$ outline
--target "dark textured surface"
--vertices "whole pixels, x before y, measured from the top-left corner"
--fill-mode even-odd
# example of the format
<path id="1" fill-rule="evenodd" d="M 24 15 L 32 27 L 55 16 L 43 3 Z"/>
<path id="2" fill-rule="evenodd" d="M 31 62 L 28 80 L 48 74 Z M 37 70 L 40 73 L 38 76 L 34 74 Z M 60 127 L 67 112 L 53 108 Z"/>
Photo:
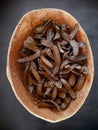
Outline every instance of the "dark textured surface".
<path id="1" fill-rule="evenodd" d="M 97 130 L 98 128 L 98 88 L 97 84 L 98 74 L 98 66 L 97 68 L 98 62 L 98 42 L 98 1 L 90 0 L 35 0 L 37 1 L 31 0 L 7 0 L 0 2 L 0 130 L 50 130 L 48 129 L 55 130 L 53 129 L 60 130 Z M 67 11 L 73 15 L 80 23 L 85 30 L 91 43 L 91 45 L 94 57 L 95 63 L 95 75 L 93 84 L 89 95 L 86 101 L 80 110 L 73 117 L 69 119 L 56 124 L 52 124 L 39 119 L 33 116 L 27 112 L 17 100 L 13 93 L 9 83 L 6 76 L 6 63 L 7 51 L 9 44 L 10 38 L 15 27 L 17 23 L 20 19 L 27 11 L 40 8 L 44 8 L 42 7 L 47 8 L 45 7 L 54 8 L 59 8 Z"/>

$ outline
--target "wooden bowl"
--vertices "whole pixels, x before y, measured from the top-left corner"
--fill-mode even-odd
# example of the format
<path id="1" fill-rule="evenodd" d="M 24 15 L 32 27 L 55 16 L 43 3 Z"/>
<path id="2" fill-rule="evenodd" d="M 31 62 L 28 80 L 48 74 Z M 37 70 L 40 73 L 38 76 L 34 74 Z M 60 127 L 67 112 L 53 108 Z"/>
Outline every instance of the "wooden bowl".
<path id="1" fill-rule="evenodd" d="M 34 10 L 27 13 L 23 16 L 17 25 L 13 33 L 10 43 L 8 51 L 7 60 L 7 76 L 8 78 L 15 95 L 19 101 L 29 112 L 37 117 L 38 117 L 47 121 L 52 122 L 52 123 L 61 121 L 67 119 L 72 116 L 78 111 L 85 101 L 90 91 L 93 79 L 94 72 L 94 68 L 93 57 L 89 41 L 86 34 L 83 29 L 74 17 L 67 12 L 62 10 L 57 9 L 53 9 L 49 8 L 50 9 L 44 9 Z M 52 19 L 55 21 L 56 21 L 61 24 L 64 23 L 72 27 L 77 23 L 79 24 L 79 30 L 76 36 L 78 41 L 82 41 L 86 43 L 87 47 L 87 50 L 83 52 L 86 53 L 87 57 L 87 65 L 89 69 L 89 72 L 86 77 L 86 80 L 83 87 L 80 91 L 77 92 L 77 96 L 76 100 L 73 100 L 70 104 L 66 110 L 57 112 L 51 110 L 47 108 L 38 108 L 37 104 L 33 102 L 32 98 L 33 98 L 25 88 L 24 88 L 22 80 L 23 71 L 22 67 L 23 66 L 16 62 L 19 56 L 19 52 L 23 45 L 23 42 L 26 38 L 30 34 L 34 27 L 42 23 L 42 22 L 47 19 Z"/>

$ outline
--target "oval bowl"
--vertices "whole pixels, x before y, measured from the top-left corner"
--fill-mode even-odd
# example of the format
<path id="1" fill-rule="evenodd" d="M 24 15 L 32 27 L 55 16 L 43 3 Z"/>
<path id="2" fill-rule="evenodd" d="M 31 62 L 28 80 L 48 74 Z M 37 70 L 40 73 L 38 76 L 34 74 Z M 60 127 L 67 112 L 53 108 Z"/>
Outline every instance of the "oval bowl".
<path id="1" fill-rule="evenodd" d="M 19 101 L 26 109 L 28 111 L 35 116 L 45 120 L 52 123 L 61 121 L 67 119 L 75 114 L 81 107 L 85 101 L 90 91 L 93 79 L 94 72 L 94 68 L 93 57 L 89 41 L 85 32 L 81 26 L 77 21 L 72 15 L 65 11 L 57 9 L 47 8 L 45 9 L 40 9 L 31 11 L 25 14 L 21 19 L 17 25 L 13 33 L 11 38 L 9 47 L 8 51 L 7 60 L 7 76 L 13 90 L 16 97 Z M 79 30 L 76 36 L 78 41 L 82 41 L 86 43 L 87 47 L 86 51 L 83 52 L 86 53 L 87 57 L 87 65 L 89 69 L 89 72 L 86 77 L 86 80 L 83 87 L 80 91 L 77 92 L 77 96 L 76 100 L 73 100 L 70 104 L 66 110 L 57 112 L 51 110 L 47 108 L 38 108 L 36 103 L 33 102 L 32 98 L 33 98 L 25 88 L 23 85 L 22 79 L 23 71 L 22 67 L 18 62 L 17 64 L 17 60 L 19 56 L 19 52 L 23 45 L 23 42 L 26 38 L 30 34 L 33 29 L 33 28 L 42 23 L 44 19 L 52 19 L 60 24 L 64 23 L 68 25 L 73 28 L 76 23 L 78 23 L 79 25 Z"/>

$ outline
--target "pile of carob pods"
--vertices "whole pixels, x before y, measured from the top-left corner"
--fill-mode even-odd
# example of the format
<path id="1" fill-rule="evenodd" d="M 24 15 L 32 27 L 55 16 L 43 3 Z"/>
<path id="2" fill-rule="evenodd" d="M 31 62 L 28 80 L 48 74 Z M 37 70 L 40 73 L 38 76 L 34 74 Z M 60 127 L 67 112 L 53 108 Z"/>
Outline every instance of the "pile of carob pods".
<path id="1" fill-rule="evenodd" d="M 74 27 L 75 28 L 71 28 L 71 27 L 64 24 L 61 25 L 54 21 L 50 19 L 49 20 L 45 20 L 41 25 L 39 25 L 33 29 L 31 35 L 26 38 L 24 42 L 23 48 L 20 50 L 19 54 L 20 58 L 16 60 L 18 62 L 22 64 L 23 64 L 24 74 L 23 79 L 23 83 L 26 88 L 36 99 L 38 107 L 43 108 L 43 107 L 47 107 L 51 109 L 52 110 L 65 110 L 69 105 L 71 101 L 76 99 L 77 97 L 77 91 L 79 91 L 83 87 L 88 71 L 89 71 L 87 65 L 87 56 L 83 53 L 82 49 L 87 49 L 86 45 L 83 41 L 78 42 L 76 36 L 79 30 L 79 26 L 77 22 Z"/>

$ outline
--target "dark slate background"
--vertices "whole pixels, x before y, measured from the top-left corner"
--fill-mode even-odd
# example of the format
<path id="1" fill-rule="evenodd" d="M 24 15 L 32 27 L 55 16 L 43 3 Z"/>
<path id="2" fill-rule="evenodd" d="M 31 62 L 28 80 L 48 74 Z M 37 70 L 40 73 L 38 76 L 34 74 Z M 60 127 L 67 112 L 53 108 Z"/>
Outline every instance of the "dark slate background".
<path id="1" fill-rule="evenodd" d="M 55 130 L 53 129 L 60 130 L 97 130 L 98 128 L 98 88 L 97 84 L 98 80 L 98 66 L 97 68 L 98 62 L 98 10 L 98 1 L 96 0 L 43 0 L 4 0 L 0 1 L 0 130 L 51 130 Z M 42 8 L 47 8 L 45 7 L 57 8 L 65 10 L 72 14 L 80 23 L 85 30 L 91 43 L 91 45 L 94 57 L 95 65 L 95 75 L 93 84 L 89 96 L 88 96 L 86 101 L 81 109 L 71 118 L 56 124 L 52 124 L 37 118 L 28 113 L 17 100 L 13 93 L 9 83 L 6 76 L 6 62 L 7 52 L 9 44 L 10 38 L 17 23 L 24 14 L 28 11 L 35 9 Z"/>

